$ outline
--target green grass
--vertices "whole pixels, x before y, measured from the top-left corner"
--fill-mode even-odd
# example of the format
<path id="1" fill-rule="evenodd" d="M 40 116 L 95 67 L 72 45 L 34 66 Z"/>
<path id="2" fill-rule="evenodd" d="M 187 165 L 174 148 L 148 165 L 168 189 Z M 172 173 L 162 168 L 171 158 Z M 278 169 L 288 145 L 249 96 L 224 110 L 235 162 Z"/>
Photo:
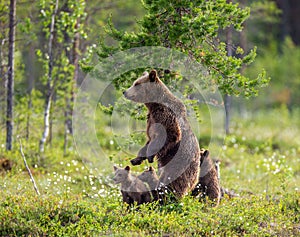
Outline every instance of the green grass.
<path id="1" fill-rule="evenodd" d="M 218 208 L 212 208 L 191 198 L 185 198 L 179 203 L 160 206 L 154 204 L 144 205 L 137 209 L 128 210 L 119 200 L 117 195 L 113 198 L 106 198 L 102 197 L 95 200 L 76 195 L 62 197 L 57 195 L 49 195 L 38 197 L 27 192 L 19 195 L 7 195 L 1 199 L 1 215 L 0 219 L 1 225 L 1 235 L 21 236 L 30 234 L 34 236 L 46 235 L 55 236 L 63 235 L 68 236 L 80 236 L 103 235 L 130 236 L 134 235 L 139 236 L 155 235 L 190 236 L 194 235 L 203 236 L 217 235 L 221 236 L 240 235 L 246 234 L 251 235 L 270 236 L 281 235 L 290 236 L 299 234 L 295 223 L 299 223 L 299 216 L 295 215 L 299 210 L 299 205 L 296 201 L 296 197 L 291 195 L 285 196 L 280 200 L 267 200 L 259 195 L 246 198 L 238 198 L 231 200 L 224 200 Z"/>
<path id="2" fill-rule="evenodd" d="M 14 161 L 14 169 L 8 173 L 1 173 L 0 186 L 1 193 L 0 200 L 0 236 L 101 236 L 105 235 L 122 236 L 300 236 L 300 149 L 299 112 L 289 113 L 283 108 L 276 110 L 261 112 L 245 118 L 235 116 L 232 125 L 232 135 L 226 137 L 220 153 L 217 158 L 221 159 L 221 180 L 222 186 L 234 191 L 241 196 L 231 199 L 225 197 L 219 206 L 214 208 L 207 203 L 201 202 L 188 196 L 176 203 L 170 203 L 162 207 L 154 203 L 131 208 L 122 203 L 119 188 L 111 182 L 113 169 L 98 173 L 88 169 L 82 161 L 74 151 L 70 151 L 68 155 L 63 156 L 61 141 L 56 140 L 43 157 L 38 155 L 36 145 L 33 141 L 27 142 L 23 141 L 24 151 L 42 196 L 37 196 L 22 162 L 21 156 L 17 150 L 7 153 L 1 147 L 0 154 Z M 111 137 L 107 134 L 100 143 L 107 144 L 106 151 L 111 157 L 113 163 L 128 164 L 128 161 L 121 160 L 118 148 L 109 146 Z M 136 172 L 142 170 L 144 166 L 132 168 Z M 203 146 L 207 145 L 204 138 Z"/>

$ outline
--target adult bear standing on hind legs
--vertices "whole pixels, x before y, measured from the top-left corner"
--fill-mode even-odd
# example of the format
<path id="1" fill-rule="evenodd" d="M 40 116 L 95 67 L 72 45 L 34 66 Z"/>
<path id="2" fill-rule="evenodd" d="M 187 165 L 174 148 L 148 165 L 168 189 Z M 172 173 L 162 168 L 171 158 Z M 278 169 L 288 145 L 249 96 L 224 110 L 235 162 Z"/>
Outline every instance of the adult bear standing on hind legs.
<path id="1" fill-rule="evenodd" d="M 138 103 L 144 103 L 148 110 L 147 123 L 147 134 L 148 140 L 145 146 L 141 148 L 136 158 L 131 161 L 132 165 L 140 165 L 146 158 L 151 163 L 156 155 L 157 159 L 159 172 L 159 186 L 164 187 L 171 191 L 177 199 L 184 196 L 196 186 L 199 177 L 200 157 L 200 151 L 198 142 L 191 128 L 187 119 L 186 109 L 183 103 L 171 93 L 171 92 L 158 77 L 157 72 L 153 69 L 149 74 L 146 72 L 139 78 L 134 83 L 129 89 L 124 92 L 124 96 L 128 99 Z"/>

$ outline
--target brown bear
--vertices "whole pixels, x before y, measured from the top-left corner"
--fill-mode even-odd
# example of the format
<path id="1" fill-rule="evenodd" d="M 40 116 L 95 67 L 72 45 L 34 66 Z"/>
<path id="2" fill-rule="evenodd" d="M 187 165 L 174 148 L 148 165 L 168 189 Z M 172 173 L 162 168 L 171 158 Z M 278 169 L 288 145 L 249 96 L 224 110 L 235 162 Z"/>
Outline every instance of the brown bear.
<path id="1" fill-rule="evenodd" d="M 152 70 L 149 74 L 146 71 L 141 77 L 137 79 L 129 89 L 124 92 L 124 96 L 130 100 L 139 103 L 144 103 L 148 110 L 147 123 L 147 134 L 148 140 L 144 147 L 141 148 L 136 158 L 130 161 L 134 165 L 140 165 L 146 158 L 151 163 L 156 155 L 158 163 L 159 173 L 159 186 L 164 187 L 171 191 L 176 198 L 181 198 L 194 188 L 198 181 L 200 161 L 200 151 L 198 142 L 188 122 L 185 105 L 177 98 L 170 91 L 159 78 L 156 71 Z"/>
<path id="2" fill-rule="evenodd" d="M 134 204 L 135 202 L 138 206 L 139 205 L 143 203 L 147 203 L 151 201 L 151 197 L 149 189 L 146 186 L 143 182 L 130 172 L 130 168 L 131 167 L 127 166 L 123 169 L 115 166 L 114 165 L 115 175 L 113 179 L 116 184 L 121 184 L 121 191 L 123 199 L 124 202 L 130 205 Z"/>
<path id="3" fill-rule="evenodd" d="M 149 186 L 149 190 L 150 190 L 152 196 L 152 200 L 156 200 L 158 199 L 158 195 L 157 188 L 159 182 L 159 178 L 156 173 L 153 167 L 150 166 L 150 167 L 139 175 L 138 176 L 139 179 L 144 182 Z"/>
<path id="4" fill-rule="evenodd" d="M 204 150 L 203 153 L 201 150 L 200 169 L 200 175 L 198 183 L 196 187 L 192 192 L 192 196 L 208 197 L 215 202 L 216 205 L 218 205 L 220 201 L 221 195 L 221 191 L 220 187 L 218 169 L 215 164 L 210 157 L 209 152 L 208 150 Z"/>

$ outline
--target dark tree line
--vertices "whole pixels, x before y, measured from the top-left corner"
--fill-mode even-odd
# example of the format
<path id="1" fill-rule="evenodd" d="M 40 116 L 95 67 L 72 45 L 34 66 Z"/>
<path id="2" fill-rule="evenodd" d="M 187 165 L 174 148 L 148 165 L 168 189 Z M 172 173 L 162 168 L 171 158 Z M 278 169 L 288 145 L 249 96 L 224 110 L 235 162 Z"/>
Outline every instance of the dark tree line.
<path id="1" fill-rule="evenodd" d="M 52 0 L 40 1 L 21 1 L 12 0 L 0 3 L 0 96 L 1 126 L 5 127 L 6 149 L 11 151 L 13 142 L 13 137 L 18 129 L 16 118 L 25 115 L 25 138 L 30 139 L 32 126 L 36 126 L 39 134 L 36 140 L 40 142 L 39 150 L 43 152 L 45 143 L 51 141 L 53 120 L 60 119 L 63 125 L 64 149 L 67 150 L 69 137 L 72 132 L 72 106 L 77 86 L 83 77 L 79 66 L 91 63 L 92 54 L 100 50 L 92 50 L 92 45 L 97 44 L 104 31 L 110 11 L 114 13 L 112 20 L 119 30 L 128 29 L 138 31 L 135 19 L 141 18 L 145 11 L 136 1 L 120 1 L 112 2 L 107 0 L 95 1 L 75 1 L 71 0 L 65 1 Z M 295 45 L 300 45 L 300 0 L 223 0 L 229 4 L 238 3 L 243 8 L 251 5 L 253 17 L 257 14 L 260 21 L 253 27 L 251 19 L 242 23 L 244 30 L 238 33 L 232 32 L 232 26 L 222 32 L 223 40 L 227 45 L 223 55 L 214 55 L 219 61 L 225 57 L 236 57 L 235 50 L 239 45 L 246 55 L 255 44 L 251 40 L 259 35 L 263 35 L 267 45 L 270 34 L 277 42 L 284 40 L 288 35 L 292 39 Z M 173 39 L 167 34 L 168 24 L 157 24 L 157 32 L 162 32 L 162 37 L 167 40 L 156 43 L 169 47 L 173 47 L 184 50 L 194 50 L 193 47 L 189 48 L 177 40 L 178 33 L 184 25 L 180 25 L 171 33 L 177 36 Z M 179 18 L 185 19 L 190 16 L 188 7 L 190 1 L 181 1 L 178 11 L 180 17 L 170 15 L 169 20 L 176 22 Z M 282 13 L 273 15 L 276 20 L 263 24 L 264 18 L 268 19 L 268 4 L 276 4 Z M 229 133 L 230 104 L 231 100 L 229 95 L 230 89 L 224 86 L 224 94 L 227 113 L 226 130 Z M 210 47 L 208 43 L 204 48 L 207 52 L 194 51 L 194 55 L 205 62 L 209 62 L 209 55 L 216 53 L 207 49 Z M 35 112 L 44 120 L 43 124 L 32 122 L 32 116 L 36 100 L 40 110 Z M 111 38 L 120 38 L 120 35 L 112 35 L 103 40 L 109 45 L 116 46 L 116 41 Z M 148 26 L 145 17 L 144 33 L 133 35 L 137 40 L 145 33 Z M 164 21 L 163 17 L 169 14 L 165 13 L 152 19 L 152 23 L 160 20 Z M 148 7 L 154 13 L 159 10 L 154 7 L 147 1 Z M 20 104 L 23 110 L 14 114 L 15 107 Z M 243 76 L 244 68 L 242 64 L 238 71 Z M 124 42 L 131 44 L 130 39 L 123 38 Z M 167 7 L 170 2 L 161 0 Z M 198 40 L 190 42 L 192 46 Z M 222 85 L 222 77 L 218 77 Z M 151 45 L 151 41 L 147 43 L 144 45 Z M 57 116 L 57 110 L 62 114 Z M 116 16 L 122 15 L 121 20 Z M 201 39 L 197 44 L 202 44 Z M 210 37 L 204 37 L 206 41 Z M 22 99 L 26 98 L 26 104 Z M 206 3 L 211 4 L 212 0 Z"/>
<path id="2" fill-rule="evenodd" d="M 278 6 L 282 11 L 280 25 L 281 30 L 278 32 L 280 32 L 279 37 L 283 40 L 286 36 L 290 36 L 296 45 L 300 45 L 300 1 L 298 0 L 275 0 Z"/>

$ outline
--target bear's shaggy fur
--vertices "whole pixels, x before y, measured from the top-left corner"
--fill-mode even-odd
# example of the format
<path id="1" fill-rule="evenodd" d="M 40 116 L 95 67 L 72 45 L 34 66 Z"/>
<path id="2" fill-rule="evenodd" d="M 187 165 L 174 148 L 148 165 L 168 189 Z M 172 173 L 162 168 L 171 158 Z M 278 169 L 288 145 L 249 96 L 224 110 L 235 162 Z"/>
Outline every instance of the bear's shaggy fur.
<path id="1" fill-rule="evenodd" d="M 139 205 L 143 203 L 147 203 L 151 201 L 151 196 L 146 186 L 142 181 L 132 174 L 130 172 L 130 168 L 131 167 L 127 166 L 123 169 L 115 166 L 114 165 L 115 175 L 113 179 L 116 184 L 121 184 L 121 191 L 123 199 L 124 202 L 130 205 L 136 203 Z"/>
<path id="2" fill-rule="evenodd" d="M 200 168 L 200 175 L 198 183 L 196 187 L 192 192 L 192 196 L 208 197 L 212 200 L 218 205 L 220 201 L 221 195 L 221 191 L 220 187 L 218 171 L 216 168 L 216 166 L 210 157 L 208 149 L 204 151 L 201 151 Z"/>
<path id="3" fill-rule="evenodd" d="M 153 167 L 149 167 L 148 170 L 146 170 L 139 175 L 138 176 L 139 179 L 144 182 L 148 185 L 150 190 L 151 190 L 152 199 L 155 200 L 159 199 L 158 198 L 158 196 L 157 187 L 159 182 L 159 178 L 156 173 Z"/>
<path id="4" fill-rule="evenodd" d="M 0 171 L 10 171 L 12 169 L 13 163 L 12 161 L 6 158 L 0 158 Z"/>
<path id="5" fill-rule="evenodd" d="M 186 109 L 183 103 L 170 92 L 170 91 L 158 77 L 156 71 L 152 70 L 149 74 L 146 71 L 141 77 L 137 79 L 129 89 L 124 92 L 124 96 L 128 99 L 138 103 L 144 103 L 148 110 L 147 129 L 147 134 L 148 140 L 145 146 L 138 151 L 138 156 L 130 162 L 134 165 L 139 165 L 147 158 L 151 164 L 154 157 L 157 157 L 160 179 L 159 177 L 160 186 L 172 191 L 177 199 L 185 195 L 194 188 L 198 181 L 200 161 L 200 151 L 198 142 L 191 128 L 187 119 Z"/>

